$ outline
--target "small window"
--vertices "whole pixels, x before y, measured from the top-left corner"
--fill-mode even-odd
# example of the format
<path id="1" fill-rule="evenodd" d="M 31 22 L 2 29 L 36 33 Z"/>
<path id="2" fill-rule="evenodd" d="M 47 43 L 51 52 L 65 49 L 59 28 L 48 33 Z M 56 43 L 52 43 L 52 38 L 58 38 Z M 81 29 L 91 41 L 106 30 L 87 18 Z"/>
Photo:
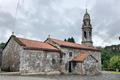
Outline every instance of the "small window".
<path id="1" fill-rule="evenodd" d="M 56 64 L 56 60 L 53 58 L 52 60 L 52 64 Z"/>
<path id="2" fill-rule="evenodd" d="M 69 52 L 69 57 L 72 57 L 72 52 Z"/>
<path id="3" fill-rule="evenodd" d="M 87 34 L 84 30 L 84 37 L 87 38 Z"/>

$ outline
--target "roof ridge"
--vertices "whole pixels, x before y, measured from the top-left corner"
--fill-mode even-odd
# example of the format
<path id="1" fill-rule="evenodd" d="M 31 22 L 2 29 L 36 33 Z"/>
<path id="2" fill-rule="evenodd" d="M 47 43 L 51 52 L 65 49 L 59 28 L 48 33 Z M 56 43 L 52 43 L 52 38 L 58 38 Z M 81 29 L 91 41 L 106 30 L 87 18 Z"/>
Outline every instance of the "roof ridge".
<path id="1" fill-rule="evenodd" d="M 59 39 L 53 38 L 49 38 L 52 39 L 62 41 L 67 43 L 76 44 L 82 46 L 91 48 L 95 48 L 96 47 L 92 47 L 84 45 L 77 43 L 70 42 Z"/>
<path id="2" fill-rule="evenodd" d="M 68 47 L 81 48 L 92 50 L 94 50 L 101 51 L 96 48 L 97 47 L 92 47 L 84 45 L 77 43 L 67 42 L 59 39 L 51 38 L 50 39 L 61 46 Z"/>
<path id="3" fill-rule="evenodd" d="M 16 37 L 18 39 L 22 39 L 32 41 L 38 42 L 45 43 L 45 42 L 37 40 L 30 39 L 26 38 Z"/>
<path id="4" fill-rule="evenodd" d="M 80 45 L 82 44 L 70 42 L 59 39 L 53 38 L 49 38 L 52 39 L 62 41 L 67 43 L 78 44 L 76 45 Z"/>
<path id="5" fill-rule="evenodd" d="M 24 49 L 32 49 L 30 50 L 35 49 L 33 50 L 40 49 L 45 50 L 58 51 L 57 48 L 56 48 L 49 44 L 48 43 L 36 40 L 33 40 L 24 38 L 16 37 L 16 39 L 18 39 L 21 43 L 25 45 Z"/>

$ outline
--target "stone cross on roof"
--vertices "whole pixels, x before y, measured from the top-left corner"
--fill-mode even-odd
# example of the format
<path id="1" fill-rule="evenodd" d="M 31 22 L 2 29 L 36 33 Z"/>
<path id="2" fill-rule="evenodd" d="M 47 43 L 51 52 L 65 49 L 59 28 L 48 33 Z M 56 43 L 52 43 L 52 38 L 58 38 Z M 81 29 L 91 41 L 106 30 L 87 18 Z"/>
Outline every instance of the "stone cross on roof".
<path id="1" fill-rule="evenodd" d="M 12 35 L 14 35 L 14 32 L 12 32 Z"/>

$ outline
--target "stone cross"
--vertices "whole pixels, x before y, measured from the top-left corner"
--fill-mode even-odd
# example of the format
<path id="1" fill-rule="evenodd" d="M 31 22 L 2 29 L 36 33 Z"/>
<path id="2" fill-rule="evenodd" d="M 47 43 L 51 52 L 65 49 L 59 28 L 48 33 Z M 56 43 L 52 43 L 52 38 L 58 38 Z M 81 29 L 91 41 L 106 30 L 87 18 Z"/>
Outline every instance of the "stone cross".
<path id="1" fill-rule="evenodd" d="M 12 32 L 12 35 L 14 35 L 14 32 Z"/>

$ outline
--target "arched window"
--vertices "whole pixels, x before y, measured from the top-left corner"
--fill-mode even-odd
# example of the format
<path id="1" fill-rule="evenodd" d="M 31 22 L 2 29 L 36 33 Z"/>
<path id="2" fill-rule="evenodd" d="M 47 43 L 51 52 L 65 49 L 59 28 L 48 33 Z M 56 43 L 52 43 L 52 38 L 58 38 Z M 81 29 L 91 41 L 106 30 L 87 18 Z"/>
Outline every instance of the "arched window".
<path id="1" fill-rule="evenodd" d="M 84 32 L 84 37 L 87 38 L 87 35 L 85 31 Z"/>

